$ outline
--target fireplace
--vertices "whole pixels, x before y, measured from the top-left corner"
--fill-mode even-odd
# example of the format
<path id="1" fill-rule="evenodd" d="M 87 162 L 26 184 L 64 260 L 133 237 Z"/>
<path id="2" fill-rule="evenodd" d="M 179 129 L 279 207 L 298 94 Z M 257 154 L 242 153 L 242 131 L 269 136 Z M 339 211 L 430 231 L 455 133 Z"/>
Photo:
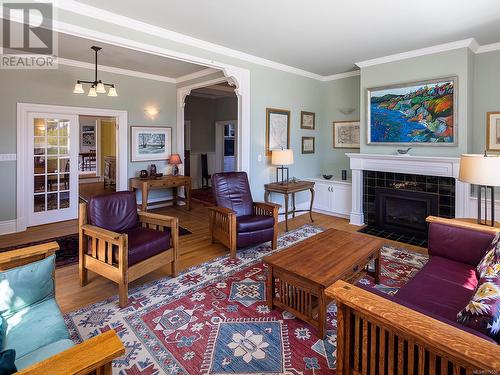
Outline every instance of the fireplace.
<path id="1" fill-rule="evenodd" d="M 426 217 L 432 215 L 438 215 L 439 207 L 439 198 L 438 194 L 393 188 L 375 188 L 375 204 L 377 215 L 377 227 L 384 230 L 394 232 L 425 238 L 427 231 Z"/>

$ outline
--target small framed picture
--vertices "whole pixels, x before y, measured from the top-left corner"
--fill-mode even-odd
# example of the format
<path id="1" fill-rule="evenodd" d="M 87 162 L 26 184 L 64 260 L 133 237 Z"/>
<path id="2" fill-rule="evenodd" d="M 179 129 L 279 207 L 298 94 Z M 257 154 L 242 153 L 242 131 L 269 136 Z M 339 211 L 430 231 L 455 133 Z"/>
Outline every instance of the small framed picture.
<path id="1" fill-rule="evenodd" d="M 309 137 L 303 136 L 302 139 L 302 154 L 314 154 L 315 152 L 315 137 Z"/>
<path id="2" fill-rule="evenodd" d="M 96 126 L 94 125 L 82 125 L 80 128 L 80 144 L 82 147 L 91 146 L 91 147 L 96 145 Z"/>
<path id="3" fill-rule="evenodd" d="M 360 121 L 344 121 L 342 122 L 333 122 L 333 148 L 351 148 L 355 149 L 360 148 Z"/>
<path id="4" fill-rule="evenodd" d="M 271 156 L 272 150 L 289 149 L 290 141 L 290 111 L 281 109 L 267 108 L 266 111 L 266 155 Z"/>
<path id="5" fill-rule="evenodd" d="M 486 142 L 486 147 L 488 151 L 500 152 L 500 112 L 487 112 L 487 125 L 486 129 L 487 133 Z"/>
<path id="6" fill-rule="evenodd" d="M 301 116 L 300 127 L 301 129 L 305 129 L 314 130 L 315 128 L 315 114 L 316 113 L 312 112 L 301 111 Z"/>
<path id="7" fill-rule="evenodd" d="M 172 149 L 172 127 L 154 127 L 132 126 L 131 129 L 131 162 L 142 161 L 166 160 L 170 157 Z"/>

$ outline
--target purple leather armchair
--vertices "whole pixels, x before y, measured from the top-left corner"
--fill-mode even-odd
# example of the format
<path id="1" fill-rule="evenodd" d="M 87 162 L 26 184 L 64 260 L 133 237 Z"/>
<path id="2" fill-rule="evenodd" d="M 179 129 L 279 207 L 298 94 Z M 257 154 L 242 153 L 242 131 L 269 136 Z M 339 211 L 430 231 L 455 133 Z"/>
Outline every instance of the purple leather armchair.
<path id="1" fill-rule="evenodd" d="M 87 272 L 90 270 L 117 283 L 119 287 L 119 301 L 120 307 L 125 307 L 128 302 L 128 283 L 158 268 L 170 264 L 173 277 L 177 276 L 178 270 L 178 218 L 138 211 L 135 193 L 126 191 L 109 194 L 100 195 L 91 198 L 88 204 L 80 203 L 79 220 L 79 273 L 81 286 L 85 286 L 87 282 Z"/>
<path id="2" fill-rule="evenodd" d="M 253 202 L 247 175 L 245 172 L 231 172 L 229 173 L 217 173 L 212 176 L 212 189 L 218 207 L 209 207 L 210 213 L 210 230 L 212 242 L 218 240 L 230 249 L 231 257 L 236 258 L 236 250 L 265 242 L 271 241 L 273 250 L 277 247 L 278 221 L 278 212 L 280 205 L 269 203 Z"/>

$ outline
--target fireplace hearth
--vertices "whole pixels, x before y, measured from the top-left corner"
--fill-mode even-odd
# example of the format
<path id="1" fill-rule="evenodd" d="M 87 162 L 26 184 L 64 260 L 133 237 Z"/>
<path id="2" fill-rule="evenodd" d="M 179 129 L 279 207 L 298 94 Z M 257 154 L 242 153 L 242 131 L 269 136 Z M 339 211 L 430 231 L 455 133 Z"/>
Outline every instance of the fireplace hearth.
<path id="1" fill-rule="evenodd" d="M 427 225 L 424 219 L 430 215 L 451 218 L 455 216 L 455 178 L 383 172 L 363 171 L 363 207 L 366 226 L 359 231 L 361 232 L 418 246 L 427 246 Z"/>

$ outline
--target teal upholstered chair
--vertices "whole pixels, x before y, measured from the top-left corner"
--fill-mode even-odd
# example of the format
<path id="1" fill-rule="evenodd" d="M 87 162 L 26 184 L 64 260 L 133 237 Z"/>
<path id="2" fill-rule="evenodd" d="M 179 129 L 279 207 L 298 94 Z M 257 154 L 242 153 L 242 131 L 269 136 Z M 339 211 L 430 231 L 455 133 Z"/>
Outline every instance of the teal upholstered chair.
<path id="1" fill-rule="evenodd" d="M 96 352 L 100 357 L 101 349 L 91 345 L 99 336 L 80 345 L 75 345 L 70 338 L 63 316 L 55 299 L 55 286 L 54 282 L 55 260 L 54 252 L 58 249 L 57 243 L 50 243 L 0 254 L 0 352 L 15 350 L 15 365 L 18 371 L 25 369 L 26 373 L 46 373 L 57 374 L 57 366 L 62 364 L 64 373 L 73 373 L 68 367 L 71 363 L 63 363 L 65 359 L 69 360 L 87 347 L 94 352 L 89 361 L 95 360 Z M 123 353 L 123 346 L 113 331 L 114 344 L 116 353 L 115 357 Z M 91 363 L 84 364 L 90 371 L 97 370 L 104 374 L 102 363 L 103 357 L 100 364 L 92 366 Z M 110 374 L 111 366 L 111 358 L 107 366 Z M 61 353 L 67 353 L 67 355 L 52 357 Z M 80 362 L 79 367 L 78 372 L 83 368 Z M 0 355 L 0 363 L 5 358 Z"/>

